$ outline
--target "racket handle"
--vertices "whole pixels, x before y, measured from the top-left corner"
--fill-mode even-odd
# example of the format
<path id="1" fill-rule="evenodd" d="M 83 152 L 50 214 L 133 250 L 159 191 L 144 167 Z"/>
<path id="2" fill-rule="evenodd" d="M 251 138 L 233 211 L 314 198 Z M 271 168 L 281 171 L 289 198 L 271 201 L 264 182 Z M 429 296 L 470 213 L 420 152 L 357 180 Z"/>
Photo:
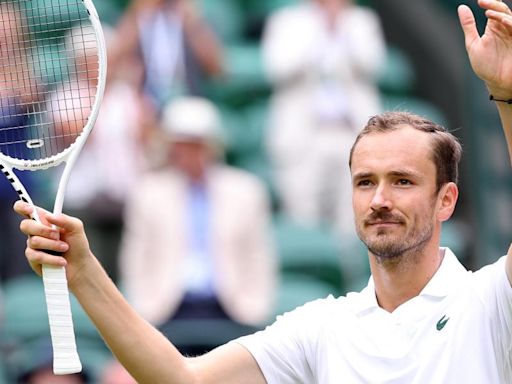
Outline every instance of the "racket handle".
<path id="1" fill-rule="evenodd" d="M 42 272 L 51 335 L 53 350 L 53 370 L 56 375 L 62 375 L 76 373 L 82 371 L 82 366 L 77 351 L 68 289 L 66 276 L 64 267 L 59 267 L 43 265 Z"/>

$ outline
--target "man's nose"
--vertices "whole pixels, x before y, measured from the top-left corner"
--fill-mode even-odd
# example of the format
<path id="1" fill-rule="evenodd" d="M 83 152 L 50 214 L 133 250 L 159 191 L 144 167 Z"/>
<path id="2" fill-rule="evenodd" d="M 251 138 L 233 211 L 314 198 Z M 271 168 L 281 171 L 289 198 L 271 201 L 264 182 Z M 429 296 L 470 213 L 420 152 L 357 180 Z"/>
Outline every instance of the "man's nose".
<path id="1" fill-rule="evenodd" d="M 375 211 L 382 210 L 389 210 L 392 208 L 392 204 L 391 193 L 388 187 L 384 185 L 379 185 L 376 190 L 371 202 L 370 208 Z"/>

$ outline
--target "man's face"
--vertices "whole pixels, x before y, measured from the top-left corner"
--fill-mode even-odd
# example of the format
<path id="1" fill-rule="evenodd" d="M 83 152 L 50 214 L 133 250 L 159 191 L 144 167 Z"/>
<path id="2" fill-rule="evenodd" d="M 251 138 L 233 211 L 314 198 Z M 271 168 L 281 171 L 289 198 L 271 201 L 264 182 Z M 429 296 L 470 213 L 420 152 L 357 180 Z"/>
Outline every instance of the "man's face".
<path id="1" fill-rule="evenodd" d="M 201 180 L 205 175 L 206 170 L 213 160 L 213 155 L 208 143 L 201 140 L 191 140 L 189 141 L 177 141 L 172 144 L 171 149 L 171 158 L 174 166 L 178 169 L 191 180 Z"/>
<path id="2" fill-rule="evenodd" d="M 405 253 L 415 253 L 422 250 L 432 237 L 436 220 L 436 169 L 431 157 L 431 143 L 427 133 L 405 126 L 397 130 L 384 133 L 372 133 L 362 138 L 354 150 L 351 167 L 353 186 L 353 205 L 358 236 L 366 245 L 371 253 L 381 260 L 395 259 Z"/>

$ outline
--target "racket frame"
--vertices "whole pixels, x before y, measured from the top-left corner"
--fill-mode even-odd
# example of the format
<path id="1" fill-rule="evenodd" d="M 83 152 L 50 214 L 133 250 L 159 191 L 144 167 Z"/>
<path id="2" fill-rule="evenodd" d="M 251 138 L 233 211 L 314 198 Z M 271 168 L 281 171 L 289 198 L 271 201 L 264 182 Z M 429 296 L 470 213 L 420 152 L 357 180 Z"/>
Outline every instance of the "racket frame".
<path id="1" fill-rule="evenodd" d="M 15 159 L 0 152 L 0 171 L 6 176 L 21 200 L 35 206 L 29 194 L 13 170 L 29 171 L 44 170 L 57 166 L 64 162 L 65 166 L 60 179 L 54 203 L 53 213 L 58 214 L 62 213 L 65 192 L 71 171 L 96 121 L 105 89 L 107 70 L 106 44 L 101 24 L 95 6 L 91 0 L 81 0 L 88 12 L 91 24 L 95 32 L 98 60 L 98 83 L 91 111 L 83 130 L 73 143 L 59 154 L 44 159 L 32 160 Z M 56 375 L 72 374 L 80 372 L 82 368 L 76 345 L 65 267 L 58 267 L 43 265 L 42 271 L 53 351 L 53 370 Z M 32 218 L 41 222 L 36 209 L 34 209 Z"/>

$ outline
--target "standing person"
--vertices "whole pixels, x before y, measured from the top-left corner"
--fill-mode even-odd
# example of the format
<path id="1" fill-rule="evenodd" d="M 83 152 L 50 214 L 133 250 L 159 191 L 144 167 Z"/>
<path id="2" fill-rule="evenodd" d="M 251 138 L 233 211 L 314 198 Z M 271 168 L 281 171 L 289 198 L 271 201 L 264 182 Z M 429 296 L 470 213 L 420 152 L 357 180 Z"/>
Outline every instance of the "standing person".
<path id="1" fill-rule="evenodd" d="M 267 144 L 275 173 L 277 186 L 284 213 L 299 223 L 327 225 L 343 235 L 353 235 L 353 221 L 350 191 L 350 173 L 347 165 L 350 148 L 359 130 L 371 116 L 381 112 L 381 107 L 377 85 L 377 77 L 385 58 L 385 42 L 378 17 L 371 9 L 355 5 L 352 0 L 311 0 L 279 9 L 269 17 L 263 36 L 263 53 L 265 69 L 274 89 L 271 99 Z"/>
<path id="2" fill-rule="evenodd" d="M 205 79 L 219 76 L 223 70 L 223 62 L 222 45 L 214 32 L 201 14 L 200 7 L 195 0 L 134 0 L 119 24 L 118 30 L 123 39 L 120 43 L 120 49 L 138 55 L 144 68 L 144 90 L 158 112 L 173 96 L 188 95 L 204 95 Z"/>
<path id="3" fill-rule="evenodd" d="M 122 215 L 127 195 L 150 164 L 150 145 L 156 119 L 155 113 L 141 89 L 142 77 L 142 69 L 139 61 L 132 53 L 118 49 L 123 38 L 116 30 L 105 29 L 108 58 L 108 68 L 107 81 L 100 111 L 94 127 L 71 174 L 65 195 L 65 210 L 82 218 L 88 227 L 90 240 L 94 243 L 97 254 L 102 255 L 100 261 L 115 282 L 118 277 L 118 254 L 123 222 Z M 74 96 L 78 105 L 85 106 L 77 100 L 87 100 L 89 87 L 82 83 L 78 90 L 68 90 L 67 100 Z M 63 126 L 69 125 L 69 120 L 75 120 L 81 111 L 74 113 L 64 112 L 53 114 L 61 118 L 56 124 Z M 89 70 L 97 69 L 97 55 L 75 58 L 86 63 Z M 63 90 L 59 90 L 53 97 L 55 106 L 59 106 L 59 100 L 65 100 L 62 95 Z"/>
<path id="4" fill-rule="evenodd" d="M 224 319 L 251 326 L 265 324 L 273 313 L 277 274 L 275 256 L 271 239 L 270 203 L 264 186 L 257 178 L 244 171 L 227 166 L 220 160 L 221 144 L 221 121 L 219 111 L 209 100 L 189 96 L 176 98 L 165 107 L 162 120 L 162 129 L 166 134 L 169 157 L 168 163 L 161 169 L 144 175 L 132 189 L 125 216 L 125 228 L 120 254 L 121 281 L 128 299 L 142 316 L 153 324 L 166 328 L 172 327 L 172 319 Z M 159 202 L 160 209 L 153 210 L 154 202 Z"/>
<path id="5" fill-rule="evenodd" d="M 391 113 L 373 118 L 359 136 L 352 150 L 351 169 L 353 177 L 354 211 L 359 235 L 367 245 L 372 275 L 369 285 L 361 292 L 336 299 L 331 297 L 313 302 L 283 316 L 265 330 L 230 343 L 195 359 L 183 357 L 171 344 L 136 314 L 110 282 L 89 249 L 82 225 L 78 219 L 41 212 L 46 226 L 27 219 L 21 223 L 22 232 L 31 236 L 26 253 L 33 268 L 39 272 L 41 262 L 66 266 L 70 287 L 90 316 L 117 357 L 140 383 L 337 383 L 341 380 L 352 383 L 386 382 L 403 383 L 508 383 L 512 381 L 510 354 L 512 343 L 512 246 L 506 256 L 474 273 L 466 270 L 449 249 L 439 247 L 441 227 L 454 211 L 458 195 L 457 168 L 461 146 L 454 137 L 440 126 L 409 114 Z M 479 36 L 473 14 L 467 6 L 461 6 L 458 11 L 470 60 L 475 72 L 486 84 L 496 103 L 512 159 L 512 13 L 506 4 L 495 0 L 478 0 L 489 19 L 485 33 Z M 37 249 L 59 250 L 65 252 L 66 259 L 57 258 Z M 32 208 L 19 202 L 14 207 L 19 214 L 27 216 Z M 48 224 L 60 226 L 62 241 L 56 241 L 57 231 Z M 153 209 L 158 210 L 162 204 L 156 201 Z"/>
<path id="6" fill-rule="evenodd" d="M 19 4 L 15 2 L 0 2 L 0 133 L 3 143 L 14 149 L 20 154 L 26 154 L 25 141 L 20 136 L 20 130 L 16 127 L 30 126 L 36 111 L 44 98 L 44 93 L 40 84 L 36 84 L 33 79 L 20 79 L 19 73 L 31 71 L 30 64 L 33 59 L 29 53 L 34 47 L 32 42 L 22 38 L 27 24 Z M 3 230 L 0 236 L 0 283 L 31 271 L 16 258 L 16 255 L 22 254 L 25 244 L 23 236 L 19 236 L 18 225 L 9 213 L 12 202 L 17 196 L 10 183 L 5 179 L 0 182 L 0 220 Z M 23 184 L 30 190 L 43 196 L 45 192 L 37 189 L 36 176 L 30 172 L 20 172 L 18 175 Z"/>

